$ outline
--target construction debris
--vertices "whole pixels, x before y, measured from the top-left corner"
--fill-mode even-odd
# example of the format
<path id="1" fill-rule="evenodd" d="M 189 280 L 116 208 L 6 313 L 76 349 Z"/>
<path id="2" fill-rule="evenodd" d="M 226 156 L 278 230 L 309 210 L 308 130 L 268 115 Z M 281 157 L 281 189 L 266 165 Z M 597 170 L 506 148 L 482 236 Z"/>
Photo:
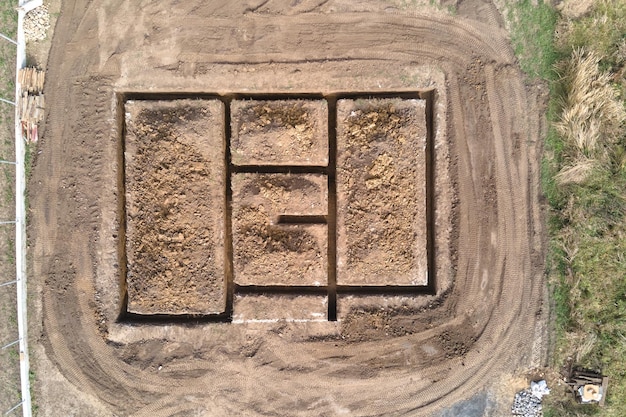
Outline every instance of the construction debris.
<path id="1" fill-rule="evenodd" d="M 50 19 L 48 7 L 46 4 L 36 8 L 26 14 L 24 20 L 24 33 L 26 42 L 42 40 L 46 38 L 48 30 L 50 27 Z"/>
<path id="2" fill-rule="evenodd" d="M 531 382 L 531 386 L 530 389 L 523 390 L 516 393 L 511 411 L 513 415 L 528 417 L 538 417 L 542 416 L 542 400 L 543 396 L 548 395 L 550 391 L 545 380 L 543 380 L 536 382 Z"/>
<path id="3" fill-rule="evenodd" d="M 573 372 L 567 383 L 570 388 L 575 395 L 578 402 L 588 404 L 596 404 L 603 406 L 605 401 L 608 384 L 608 377 L 598 373 L 586 370 L 578 369 L 573 371 Z"/>
<path id="4" fill-rule="evenodd" d="M 20 87 L 20 93 L 18 106 L 23 136 L 28 142 L 38 142 L 38 124 L 44 120 L 44 112 L 45 104 L 43 90 L 45 79 L 45 72 L 32 68 L 25 68 L 20 70 L 18 76 L 18 80 Z"/>
<path id="5" fill-rule="evenodd" d="M 514 402 L 511 411 L 513 415 L 521 416 L 526 417 L 540 417 L 542 414 L 542 400 L 536 397 L 528 390 L 519 391 L 515 396 Z"/>
<path id="6" fill-rule="evenodd" d="M 545 380 L 541 380 L 537 382 L 534 382 L 536 381 L 531 382 L 531 393 L 536 397 L 541 400 L 544 396 L 549 394 L 551 390 L 547 387 L 547 383 Z"/>

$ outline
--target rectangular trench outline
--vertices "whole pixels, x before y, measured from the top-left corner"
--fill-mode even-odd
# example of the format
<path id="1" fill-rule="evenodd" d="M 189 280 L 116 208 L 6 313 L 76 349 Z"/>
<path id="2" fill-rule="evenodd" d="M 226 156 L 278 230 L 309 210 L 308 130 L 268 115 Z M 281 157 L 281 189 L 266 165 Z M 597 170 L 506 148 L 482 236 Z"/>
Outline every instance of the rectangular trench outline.
<path id="1" fill-rule="evenodd" d="M 232 93 L 224 94 L 197 92 L 173 93 L 131 92 L 116 92 L 116 119 L 118 131 L 118 150 L 117 154 L 119 199 L 117 208 L 120 228 L 118 235 L 119 276 L 119 286 L 121 303 L 117 322 L 125 323 L 149 322 L 156 323 L 186 323 L 233 322 L 234 294 L 251 295 L 325 295 L 328 301 L 327 320 L 337 321 L 337 295 L 414 295 L 437 295 L 435 253 L 435 203 L 434 190 L 435 172 L 434 125 L 435 89 L 377 92 L 291 93 Z M 147 315 L 128 312 L 126 238 L 125 126 L 125 102 L 131 100 L 154 101 L 170 101 L 179 99 L 220 100 L 224 107 L 225 175 L 224 205 L 225 237 L 224 247 L 225 253 L 226 305 L 225 312 L 217 314 L 153 314 Z M 336 131 L 337 101 L 343 99 L 418 99 L 425 100 L 426 140 L 426 247 L 428 280 L 427 285 L 337 285 L 336 248 L 336 225 L 337 203 L 336 182 L 337 144 Z M 232 195 L 231 178 L 234 173 L 261 173 L 317 173 L 326 175 L 328 182 L 328 210 L 326 219 L 328 242 L 327 247 L 328 281 L 326 286 L 285 286 L 239 285 L 234 283 L 233 267 L 232 218 Z M 328 166 L 236 166 L 232 164 L 230 151 L 231 125 L 230 105 L 233 100 L 290 100 L 326 100 L 328 110 Z"/>

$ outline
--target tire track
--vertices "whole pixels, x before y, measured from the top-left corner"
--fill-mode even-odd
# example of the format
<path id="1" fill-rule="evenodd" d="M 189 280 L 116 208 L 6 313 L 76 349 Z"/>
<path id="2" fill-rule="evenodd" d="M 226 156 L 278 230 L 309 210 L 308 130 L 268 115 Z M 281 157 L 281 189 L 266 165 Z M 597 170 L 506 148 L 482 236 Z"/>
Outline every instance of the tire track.
<path id="1" fill-rule="evenodd" d="M 526 340 L 536 334 L 534 320 L 542 295 L 540 264 L 532 265 L 530 257 L 542 231 L 537 210 L 539 118 L 530 104 L 505 33 L 476 22 L 440 14 L 325 14 L 249 16 L 240 19 L 158 14 L 165 5 L 149 5 L 143 10 L 126 5 L 125 13 L 97 12 L 94 4 L 65 3 L 51 60 L 49 94 L 56 104 L 48 119 L 42 157 L 35 168 L 34 183 L 41 182 L 35 189 L 33 227 L 36 277 L 45 277 L 43 311 L 44 334 L 48 355 L 71 382 L 108 403 L 113 413 L 138 416 L 201 415 L 225 415 L 246 409 L 250 415 L 336 415 L 340 409 L 351 415 L 426 415 L 475 393 L 500 372 L 515 369 L 531 346 Z M 115 203 L 116 164 L 108 161 L 115 152 L 114 110 L 110 100 L 116 87 L 144 78 L 138 85 L 153 90 L 166 75 L 184 87 L 184 76 L 161 65 L 164 58 L 152 56 L 154 45 L 167 45 L 175 58 L 171 65 L 267 64 L 276 78 L 305 62 L 352 62 L 361 71 L 367 71 L 368 62 L 386 62 L 390 65 L 435 64 L 445 72 L 447 107 L 446 131 L 458 194 L 458 230 L 456 274 L 452 292 L 439 308 L 445 312 L 419 332 L 374 342 L 348 344 L 341 342 L 294 342 L 267 333 L 257 347 L 258 329 L 229 330 L 236 338 L 202 336 L 198 331 L 174 326 L 161 329 L 163 334 L 191 341 L 192 352 L 176 360 L 165 374 L 127 358 L 123 344 L 108 343 L 98 326 L 94 295 L 107 279 L 117 279 L 109 263 L 115 240 L 102 230 L 116 222 L 108 211 Z M 448 358 L 429 355 L 423 346 L 441 350 L 443 333 L 456 334 L 462 328 L 473 330 L 475 338 L 464 355 Z M 99 36 L 106 36 L 107 50 L 115 52 L 119 74 L 96 53 Z M 102 30 L 98 23 L 128 27 L 122 39 L 115 30 Z M 138 349 L 149 340 L 149 327 L 136 330 L 148 338 L 132 346 Z M 239 347 L 253 346 L 251 357 Z M 108 1 L 111 11 L 122 4 Z M 242 83 L 236 74 L 230 83 Z M 69 192 L 62 187 L 75 183 Z M 134 19 L 145 23 L 133 27 Z"/>

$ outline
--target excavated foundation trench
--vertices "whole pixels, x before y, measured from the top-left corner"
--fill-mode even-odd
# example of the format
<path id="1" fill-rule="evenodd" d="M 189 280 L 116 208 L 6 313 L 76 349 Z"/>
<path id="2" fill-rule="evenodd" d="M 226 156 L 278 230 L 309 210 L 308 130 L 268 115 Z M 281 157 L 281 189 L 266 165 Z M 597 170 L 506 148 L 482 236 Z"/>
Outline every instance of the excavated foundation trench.
<path id="1" fill-rule="evenodd" d="M 37 394 L 55 410 L 63 410 L 56 388 L 79 386 L 77 401 L 85 415 L 171 416 L 178 415 L 433 415 L 492 386 L 505 375 L 543 361 L 542 223 L 539 201 L 540 103 L 535 91 L 526 87 L 503 28 L 434 10 L 391 13 L 377 2 L 305 2 L 291 7 L 274 0 L 256 7 L 227 1 L 156 2 L 147 4 L 109 0 L 96 4 L 66 1 L 55 32 L 45 92 L 51 107 L 30 184 L 32 284 L 42 292 L 41 311 L 35 313 L 44 347 L 37 363 L 43 373 Z M 272 104 L 287 100 L 296 113 L 279 116 Z M 264 145 L 268 138 L 292 138 L 280 149 Z M 59 371 L 58 384 L 47 381 L 45 372 Z M 394 127 L 385 134 L 375 135 L 386 122 Z M 144 106 L 154 106 L 150 117 L 140 115 Z M 256 110 L 245 110 L 253 100 L 263 104 Z M 289 133 L 271 131 L 274 124 Z"/>
<path id="2" fill-rule="evenodd" d="M 327 320 L 337 320 L 337 295 L 435 294 L 433 186 L 433 106 L 433 90 L 422 92 L 378 92 L 374 94 L 292 95 L 169 95 L 123 94 L 117 123 L 123 130 L 120 136 L 120 159 L 125 162 L 118 195 L 124 196 L 120 221 L 124 243 L 120 251 L 123 303 L 121 321 L 205 322 L 233 320 L 233 299 L 238 294 L 313 294 L 326 295 Z M 364 140 L 371 143 L 378 158 L 398 151 L 393 146 L 403 146 L 391 137 L 413 127 L 409 125 L 420 120 L 401 120 L 402 109 L 392 108 L 391 121 L 372 120 L 390 107 L 419 103 L 418 114 L 422 120 L 421 136 L 411 137 L 412 131 L 400 137 L 404 141 L 418 140 L 424 143 L 411 152 L 421 163 L 405 155 L 405 173 L 393 173 L 399 177 L 408 174 L 407 182 L 418 184 L 417 190 L 407 187 L 397 196 L 403 203 L 412 199 L 423 206 L 416 212 L 403 212 L 387 200 L 381 218 L 395 214 L 409 222 L 399 228 L 411 231 L 415 221 L 416 242 L 403 242 L 401 248 L 412 247 L 424 258 L 415 260 L 427 266 L 418 285 L 412 285 L 399 274 L 369 285 L 358 285 L 361 275 L 345 270 L 346 278 L 337 278 L 337 130 L 347 130 L 337 123 L 337 100 L 348 106 L 364 105 L 366 128 L 376 124 L 377 132 L 364 131 Z M 270 163 L 250 165 L 248 160 L 234 164 L 232 153 L 244 152 L 232 144 L 231 126 L 242 125 L 242 120 L 232 116 L 233 99 L 251 109 L 299 110 L 301 106 L 322 105 L 327 112 L 318 115 L 315 124 L 325 126 L 326 134 L 315 133 L 311 139 L 328 146 L 315 150 L 321 157 L 311 163 L 310 157 L 298 166 L 292 149 L 286 164 L 277 164 L 269 154 Z M 268 250 L 259 250 L 259 233 L 252 235 L 257 240 L 250 249 L 239 235 L 233 243 L 233 222 L 242 223 L 232 217 L 232 206 L 239 212 L 242 202 L 233 201 L 233 180 L 237 185 L 236 195 L 240 198 L 244 187 L 253 189 L 252 199 L 260 194 L 279 191 L 287 195 L 287 202 L 277 202 L 279 213 L 254 226 L 279 236 L 270 238 L 274 245 L 295 247 L 277 252 L 280 257 L 292 256 L 295 263 L 277 275 L 272 261 L 265 272 L 257 264 Z M 301 266 L 307 266 L 307 259 L 298 259 L 298 254 L 306 250 L 302 244 L 292 242 L 295 233 L 307 233 L 306 229 L 315 224 L 326 232 L 326 254 L 318 253 L 313 266 L 321 271 L 321 280 L 307 282 Z M 276 120 L 268 119 L 262 123 L 268 140 L 257 139 L 247 143 L 246 152 L 253 154 L 263 152 L 263 146 L 273 152 L 283 146 L 294 146 L 306 128 L 303 124 L 288 126 L 294 134 L 280 140 L 284 126 L 274 127 Z M 292 200 L 307 200 L 311 182 L 306 178 L 322 180 L 326 188 L 321 207 Z M 192 243 L 198 231 L 212 232 L 211 228 L 223 231 L 209 247 Z M 202 187 L 210 191 L 208 197 L 198 190 L 185 195 L 185 181 L 207 183 Z M 348 181 L 344 180 L 341 213 L 350 210 L 349 196 Z M 371 227 L 369 222 L 358 219 L 356 224 L 342 224 L 341 229 Z M 346 254 L 355 236 L 341 238 L 341 253 Z M 389 194 L 378 173 L 364 182 L 381 181 L 381 187 L 369 187 Z M 180 206 L 194 206 L 197 211 L 186 216 L 184 207 L 178 208 L 181 194 L 186 201 Z M 193 253 L 201 258 L 195 263 L 204 267 L 189 271 Z M 347 176 L 358 171 L 357 167 L 341 166 Z M 169 251 L 173 265 L 158 261 Z M 204 158 L 188 147 L 180 149 L 184 143 L 191 143 Z M 254 277 L 246 277 L 242 269 L 254 269 Z M 233 271 L 233 251 L 238 259 L 237 271 Z M 371 158 L 355 161 L 359 164 L 373 164 Z M 365 189 L 359 199 L 372 200 Z M 397 232 L 388 230 L 393 239 L 401 239 Z M 164 235 L 166 228 L 174 229 L 171 237 Z M 167 161 L 163 153 L 179 156 Z M 277 311 L 275 319 L 289 319 Z M 253 114 L 252 123 L 258 123 L 258 115 Z M 340 150 L 341 154 L 351 152 L 349 148 Z M 295 209 L 299 214 L 283 214 Z M 387 173 L 395 167 L 386 166 Z M 265 198 L 261 204 L 272 203 Z"/>

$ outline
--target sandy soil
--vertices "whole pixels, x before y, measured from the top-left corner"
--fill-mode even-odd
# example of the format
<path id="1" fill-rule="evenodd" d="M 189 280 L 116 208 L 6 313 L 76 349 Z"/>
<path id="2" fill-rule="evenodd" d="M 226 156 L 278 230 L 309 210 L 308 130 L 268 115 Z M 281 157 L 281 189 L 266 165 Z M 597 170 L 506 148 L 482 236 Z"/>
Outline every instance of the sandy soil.
<path id="1" fill-rule="evenodd" d="M 338 283 L 362 285 L 426 285 L 428 281 L 427 259 L 426 184 L 426 135 L 425 102 L 421 100 L 380 99 L 376 100 L 342 100 L 338 101 L 337 132 L 338 173 L 337 190 L 338 221 L 337 244 Z"/>
<path id="2" fill-rule="evenodd" d="M 234 100 L 231 105 L 231 159 L 234 165 L 317 165 L 324 166 L 328 163 L 327 116 L 326 102 L 322 100 L 312 101 L 297 100 L 249 101 Z"/>
<path id="3" fill-rule="evenodd" d="M 279 215 L 327 215 L 327 180 L 325 176 L 312 174 L 253 174 L 234 174 L 232 182 L 233 198 L 233 245 L 234 283 L 241 285 L 327 285 L 327 225 L 279 223 Z"/>
<path id="4" fill-rule="evenodd" d="M 124 163 L 125 215 L 125 245 L 126 287 L 128 295 L 127 312 L 141 314 L 200 314 L 221 313 L 225 311 L 224 235 L 224 186 L 225 188 L 223 106 L 219 101 L 172 100 L 168 101 L 128 101 L 125 105 Z"/>
<path id="5" fill-rule="evenodd" d="M 41 305 L 35 306 L 35 337 L 41 340 L 34 363 L 40 415 L 149 416 L 300 415 L 432 416 L 492 387 L 505 376 L 542 361 L 543 232 L 539 202 L 540 100 L 525 84 L 494 6 L 485 1 L 464 1 L 457 15 L 403 2 L 305 0 L 294 5 L 280 0 L 250 2 L 204 1 L 141 3 L 106 0 L 96 4 L 69 0 L 63 3 L 47 68 L 46 98 L 51 107 L 30 185 L 32 282 L 41 295 Z M 431 217 L 433 245 L 429 266 L 435 273 L 435 292 L 420 294 L 338 294 L 336 322 L 325 320 L 326 303 L 320 295 L 239 295 L 232 300 L 238 313 L 230 323 L 130 323 L 118 320 L 122 298 L 121 230 L 124 220 L 120 214 L 124 96 L 153 94 L 304 93 L 333 94 L 352 92 L 416 91 L 433 97 L 425 115 L 433 140 Z M 285 320 L 275 320 L 272 312 L 281 307 L 297 313 Z"/>

